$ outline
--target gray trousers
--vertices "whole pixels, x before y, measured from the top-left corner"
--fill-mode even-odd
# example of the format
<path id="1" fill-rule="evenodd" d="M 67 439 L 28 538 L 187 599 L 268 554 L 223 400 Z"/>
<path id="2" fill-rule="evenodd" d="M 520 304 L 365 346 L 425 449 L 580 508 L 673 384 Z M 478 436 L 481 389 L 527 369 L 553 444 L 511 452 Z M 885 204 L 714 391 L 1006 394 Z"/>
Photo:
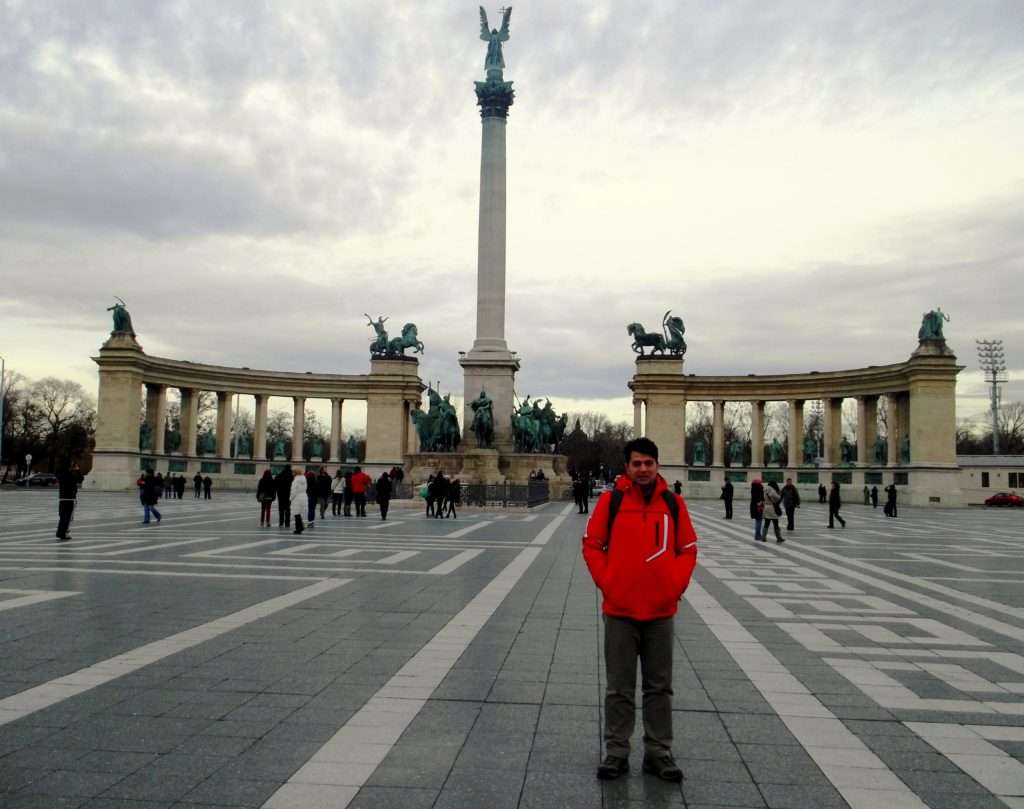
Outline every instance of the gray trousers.
<path id="1" fill-rule="evenodd" d="M 605 660 L 607 676 L 605 703 L 605 730 L 606 754 L 628 758 L 635 721 L 636 707 L 635 701 L 637 662 L 639 657 L 642 675 L 644 739 L 645 754 L 654 757 L 670 752 L 673 738 L 672 723 L 672 684 L 674 625 L 673 617 L 644 621 L 605 615 Z"/>

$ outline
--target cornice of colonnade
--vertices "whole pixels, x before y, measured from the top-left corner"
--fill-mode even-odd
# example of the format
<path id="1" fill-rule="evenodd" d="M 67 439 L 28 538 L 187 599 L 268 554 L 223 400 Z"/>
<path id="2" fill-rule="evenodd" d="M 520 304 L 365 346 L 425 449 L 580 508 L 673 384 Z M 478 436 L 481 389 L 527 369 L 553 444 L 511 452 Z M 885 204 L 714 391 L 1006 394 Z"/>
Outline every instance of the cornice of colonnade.
<path id="1" fill-rule="evenodd" d="M 637 372 L 628 384 L 636 400 L 661 395 L 680 396 L 689 401 L 778 401 L 865 397 L 906 392 L 917 382 L 940 381 L 955 381 L 956 375 L 965 367 L 957 365 L 955 354 L 930 350 L 924 345 L 905 362 L 846 370 L 799 373 L 794 374 L 701 376 L 683 373 L 683 359 L 674 357 L 637 357 Z"/>
<path id="2" fill-rule="evenodd" d="M 281 371 L 204 364 L 147 355 L 133 339 L 116 335 L 100 349 L 99 356 L 92 357 L 103 372 L 124 372 L 138 376 L 142 383 L 197 390 L 229 392 L 238 394 L 325 399 L 365 399 L 378 395 L 398 395 L 417 403 L 425 387 L 418 375 L 418 361 L 412 357 L 389 359 L 372 359 L 370 374 L 333 374 L 309 372 Z"/>

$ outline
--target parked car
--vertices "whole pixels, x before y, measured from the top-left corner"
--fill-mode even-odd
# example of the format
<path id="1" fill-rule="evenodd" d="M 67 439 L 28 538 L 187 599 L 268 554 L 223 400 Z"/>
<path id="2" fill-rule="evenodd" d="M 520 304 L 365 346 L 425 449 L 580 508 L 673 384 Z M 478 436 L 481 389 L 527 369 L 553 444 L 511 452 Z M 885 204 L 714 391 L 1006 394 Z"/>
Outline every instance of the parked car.
<path id="1" fill-rule="evenodd" d="M 28 487 L 37 486 L 45 486 L 43 487 L 55 486 L 59 483 L 56 475 L 49 473 L 35 473 L 29 476 L 21 478 L 14 483 L 18 486 Z"/>
<path id="2" fill-rule="evenodd" d="M 986 506 L 1009 506 L 1024 507 L 1024 498 L 1014 493 L 999 492 L 993 495 L 984 501 Z"/>

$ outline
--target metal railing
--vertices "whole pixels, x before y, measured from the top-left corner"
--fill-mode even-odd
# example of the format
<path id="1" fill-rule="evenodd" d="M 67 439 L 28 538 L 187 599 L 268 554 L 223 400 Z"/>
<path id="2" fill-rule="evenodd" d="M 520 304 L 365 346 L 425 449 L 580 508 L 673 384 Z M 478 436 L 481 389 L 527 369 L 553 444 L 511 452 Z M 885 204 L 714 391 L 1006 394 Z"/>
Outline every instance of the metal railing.
<path id="1" fill-rule="evenodd" d="M 520 483 L 482 484 L 461 484 L 461 497 L 463 505 L 485 507 L 489 506 L 505 508 L 511 506 L 534 507 L 548 502 L 550 498 L 550 489 L 548 480 Z"/>

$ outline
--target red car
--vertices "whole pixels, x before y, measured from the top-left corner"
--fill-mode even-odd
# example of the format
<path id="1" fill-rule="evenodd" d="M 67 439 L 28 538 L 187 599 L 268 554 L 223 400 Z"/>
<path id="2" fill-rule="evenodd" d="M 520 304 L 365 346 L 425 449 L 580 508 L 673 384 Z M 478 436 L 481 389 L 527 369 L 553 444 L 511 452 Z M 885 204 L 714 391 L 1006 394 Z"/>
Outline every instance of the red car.
<path id="1" fill-rule="evenodd" d="M 1001 492 L 992 496 L 985 500 L 985 506 L 1009 506 L 1024 507 L 1024 498 L 1016 494 L 1012 493 Z"/>

